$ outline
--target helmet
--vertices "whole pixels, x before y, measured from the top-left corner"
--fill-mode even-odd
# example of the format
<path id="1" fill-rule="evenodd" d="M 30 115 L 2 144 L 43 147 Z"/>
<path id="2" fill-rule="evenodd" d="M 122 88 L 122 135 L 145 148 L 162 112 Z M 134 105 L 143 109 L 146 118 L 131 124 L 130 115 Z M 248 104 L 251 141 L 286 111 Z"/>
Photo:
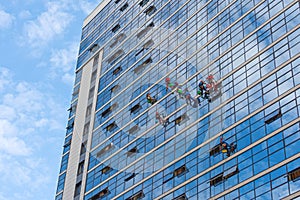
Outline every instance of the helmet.
<path id="1" fill-rule="evenodd" d="M 168 76 L 165 80 L 166 82 L 170 82 L 170 78 Z"/>
<path id="2" fill-rule="evenodd" d="M 212 74 L 208 74 L 210 75 L 207 77 L 207 80 L 209 80 L 213 79 L 213 75 Z"/>

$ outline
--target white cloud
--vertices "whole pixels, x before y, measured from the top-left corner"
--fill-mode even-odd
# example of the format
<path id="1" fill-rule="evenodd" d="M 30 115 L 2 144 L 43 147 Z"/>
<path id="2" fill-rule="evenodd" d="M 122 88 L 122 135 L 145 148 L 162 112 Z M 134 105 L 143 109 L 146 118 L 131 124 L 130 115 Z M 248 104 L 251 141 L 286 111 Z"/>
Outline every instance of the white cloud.
<path id="1" fill-rule="evenodd" d="M 58 101 L 50 93 L 50 89 L 43 84 L 15 80 L 11 71 L 6 68 L 0 68 L 0 82 L 2 88 L 0 98 L 0 183 L 0 199 L 12 200 L 31 199 L 44 199 L 35 196 L 37 192 L 46 187 L 50 182 L 54 182 L 52 177 L 57 175 L 51 174 L 53 170 L 49 170 L 48 165 L 52 164 L 51 155 L 55 147 L 51 146 L 57 143 L 57 133 L 65 133 L 65 127 L 66 111 Z"/>
<path id="2" fill-rule="evenodd" d="M 15 135 L 18 135 L 19 129 L 11 122 L 7 120 L 0 120 L 0 151 L 2 151 L 10 155 L 20 155 L 24 156 L 25 155 L 29 155 L 31 151 L 31 149 L 26 145 L 24 141 L 17 136 Z"/>
<path id="3" fill-rule="evenodd" d="M 22 19 L 29 19 L 27 18 L 31 17 L 31 12 L 28 10 L 24 10 L 19 13 L 19 17 Z"/>
<path id="4" fill-rule="evenodd" d="M 8 28 L 12 25 L 14 18 L 12 15 L 2 10 L 0 10 L 0 29 L 3 29 Z"/>
<path id="5" fill-rule="evenodd" d="M 69 73 L 67 73 L 63 75 L 62 80 L 65 84 L 69 85 L 73 85 L 74 81 L 74 75 Z"/>
<path id="6" fill-rule="evenodd" d="M 49 177 L 46 172 L 47 171 L 43 172 L 41 167 L 44 167 L 43 163 L 42 163 L 37 160 L 32 160 L 31 162 L 39 163 L 39 166 L 29 164 L 27 159 L 18 159 L 18 160 L 13 157 L 8 156 L 4 155 L 0 155 L 0 167 L 1 175 L 0 180 L 2 184 L 1 189 L 4 193 L 5 190 L 6 197 L 0 194 L 0 200 L 4 199 L 9 200 L 34 199 L 36 194 L 35 193 L 38 189 L 38 187 L 43 188 L 43 185 L 49 184 Z M 27 188 L 22 192 L 21 188 Z M 7 191 L 13 192 L 8 195 Z"/>
<path id="7" fill-rule="evenodd" d="M 92 2 L 84 0 L 80 0 L 82 1 L 79 1 L 79 5 L 81 10 L 86 14 L 89 14 L 95 7 L 96 9 L 96 6 L 100 3 L 98 2 Z"/>
<path id="8" fill-rule="evenodd" d="M 47 3 L 47 10 L 39 15 L 36 20 L 29 21 L 25 24 L 24 31 L 25 36 L 24 37 L 29 44 L 34 47 L 38 47 L 46 44 L 53 39 L 58 35 L 63 34 L 67 27 L 69 25 L 73 18 L 71 14 L 67 12 L 67 5 L 60 1 L 53 1 Z"/>
<path id="9" fill-rule="evenodd" d="M 78 45 L 74 42 L 74 43 L 69 45 L 67 48 L 63 49 L 53 49 L 50 58 L 51 67 L 51 71 L 50 75 L 52 78 L 55 77 L 60 76 L 61 81 L 69 85 L 72 85 L 74 81 L 74 72 L 73 70 L 75 66 L 76 62 L 77 53 L 78 49 Z"/>
<path id="10" fill-rule="evenodd" d="M 10 83 L 11 79 L 11 74 L 9 74 L 9 70 L 6 68 L 1 68 L 0 66 L 0 92 L 3 91 L 4 88 Z"/>
<path id="11" fill-rule="evenodd" d="M 30 154 L 31 150 L 30 146 L 32 145 L 30 137 L 37 134 L 43 134 L 43 132 L 39 133 L 37 130 L 41 128 L 51 130 L 64 129 L 59 120 L 63 121 L 64 115 L 58 113 L 61 113 L 63 108 L 60 107 L 47 92 L 46 87 L 37 87 L 41 85 L 24 82 L 17 82 L 12 80 L 11 72 L 6 68 L 1 68 L 0 73 L 4 76 L 0 76 L 0 80 L 6 87 L 3 86 L 3 95 L 0 96 L 0 107 L 1 111 L 0 116 L 0 152 L 3 151 L 10 155 L 26 155 Z"/>
<path id="12" fill-rule="evenodd" d="M 77 52 L 78 50 L 78 45 L 75 43 L 73 43 L 66 48 L 64 49 L 56 49 L 52 50 L 50 61 L 53 67 L 57 69 L 59 69 L 64 72 L 67 72 L 71 70 L 69 69 L 72 69 L 74 64 L 75 64 Z"/>

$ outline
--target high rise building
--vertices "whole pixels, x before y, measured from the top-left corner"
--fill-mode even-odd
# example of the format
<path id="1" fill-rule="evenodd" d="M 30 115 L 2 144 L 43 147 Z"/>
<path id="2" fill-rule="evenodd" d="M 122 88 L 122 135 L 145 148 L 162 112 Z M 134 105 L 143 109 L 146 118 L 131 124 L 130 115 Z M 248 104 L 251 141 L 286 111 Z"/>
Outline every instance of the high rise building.
<path id="1" fill-rule="evenodd" d="M 300 61 L 300 9 L 298 0 L 123 0 L 103 0 L 99 5 L 84 21 L 76 71 L 76 76 L 65 140 L 56 196 L 56 200 L 112 200 L 154 200 L 193 200 L 216 199 L 221 200 L 244 199 L 292 199 L 300 196 Z"/>

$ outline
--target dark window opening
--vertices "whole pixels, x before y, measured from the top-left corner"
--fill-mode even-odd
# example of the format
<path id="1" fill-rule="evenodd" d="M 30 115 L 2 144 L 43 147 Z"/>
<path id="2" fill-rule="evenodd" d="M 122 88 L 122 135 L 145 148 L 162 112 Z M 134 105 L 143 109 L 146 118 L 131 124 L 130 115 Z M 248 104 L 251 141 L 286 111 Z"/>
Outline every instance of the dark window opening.
<path id="1" fill-rule="evenodd" d="M 86 113 L 86 117 L 90 116 L 92 112 L 92 102 L 87 108 Z"/>
<path id="2" fill-rule="evenodd" d="M 152 63 L 152 58 L 151 57 L 146 60 L 141 64 L 134 69 L 134 72 L 137 74 L 140 72 L 147 66 L 151 63 Z"/>
<path id="3" fill-rule="evenodd" d="M 219 144 L 215 146 L 210 150 L 210 156 L 214 156 L 218 154 L 219 153 L 220 153 L 222 146 L 223 145 Z"/>
<path id="4" fill-rule="evenodd" d="M 140 129 L 138 125 L 134 125 L 133 127 L 128 130 L 129 134 L 133 134 L 140 130 Z"/>
<path id="5" fill-rule="evenodd" d="M 94 53 L 99 49 L 99 45 L 98 44 L 94 44 L 87 50 L 89 51 L 93 53 Z"/>
<path id="6" fill-rule="evenodd" d="M 118 24 L 116 26 L 112 28 L 112 32 L 115 33 L 122 27 Z"/>
<path id="7" fill-rule="evenodd" d="M 236 166 L 233 167 L 217 175 L 210 180 L 210 184 L 211 186 L 215 186 L 219 184 L 225 180 L 233 176 L 239 172 L 238 167 Z"/>
<path id="8" fill-rule="evenodd" d="M 105 188 L 105 189 L 101 191 L 92 197 L 90 200 L 99 200 L 97 199 L 102 198 L 108 195 L 109 193 L 110 195 L 110 190 L 109 192 L 108 188 Z"/>
<path id="9" fill-rule="evenodd" d="M 74 197 L 78 197 L 76 196 L 80 195 L 81 187 L 81 180 L 80 182 L 76 184 L 75 188 Z"/>
<path id="10" fill-rule="evenodd" d="M 215 176 L 215 177 L 210 180 L 210 186 L 215 186 L 219 184 L 223 181 L 223 173 L 221 173 Z"/>
<path id="11" fill-rule="evenodd" d="M 77 104 L 73 104 L 75 105 L 71 105 L 69 109 L 66 111 L 75 112 Z"/>
<path id="12" fill-rule="evenodd" d="M 143 46 L 144 49 L 147 49 L 150 48 L 153 44 L 154 46 L 154 42 L 151 38 L 150 40 L 146 42 Z"/>
<path id="13" fill-rule="evenodd" d="M 96 53 L 98 54 L 94 57 L 93 66 L 94 66 L 98 65 L 99 59 L 99 53 Z M 96 70 L 94 71 L 97 71 L 97 67 Z"/>
<path id="14" fill-rule="evenodd" d="M 175 119 L 175 124 L 180 125 L 188 120 L 189 120 L 189 118 L 185 112 L 184 114 Z"/>
<path id="15" fill-rule="evenodd" d="M 186 173 L 188 172 L 188 170 L 186 166 L 187 165 L 184 165 L 174 170 L 173 173 L 168 174 L 165 178 L 167 178 L 167 180 L 163 181 L 163 185 L 164 184 L 176 177 L 180 177 Z M 170 176 L 171 174 L 171 178 Z"/>
<path id="16" fill-rule="evenodd" d="M 141 30 L 137 35 L 137 36 L 139 39 L 145 36 L 150 30 L 150 29 L 154 27 L 154 23 L 152 21 L 151 23 L 147 25 L 145 29 Z"/>
<path id="17" fill-rule="evenodd" d="M 141 30 L 137 35 L 137 36 L 139 39 L 146 35 L 148 31 L 147 27 L 146 29 Z"/>
<path id="18" fill-rule="evenodd" d="M 122 33 L 120 33 L 116 38 L 116 39 L 118 42 L 121 41 L 126 38 L 126 34 Z"/>
<path id="19" fill-rule="evenodd" d="M 151 22 L 151 23 L 147 25 L 147 27 L 152 28 L 154 27 L 154 22 Z"/>
<path id="20" fill-rule="evenodd" d="M 95 89 L 95 87 L 94 85 L 91 89 L 90 87 L 89 94 L 89 98 L 88 96 L 89 100 L 91 98 L 93 98 Z"/>
<path id="21" fill-rule="evenodd" d="M 132 113 L 135 114 L 143 107 L 139 104 L 138 104 L 134 106 L 130 109 L 131 114 Z"/>
<path id="22" fill-rule="evenodd" d="M 223 179 L 227 179 L 233 176 L 239 172 L 238 167 L 236 166 L 233 167 L 225 171 L 223 175 Z"/>
<path id="23" fill-rule="evenodd" d="M 185 193 L 180 195 L 179 196 L 174 198 L 173 200 L 188 200 L 188 199 Z"/>
<path id="24" fill-rule="evenodd" d="M 127 182 L 135 177 L 137 175 L 134 173 L 128 177 L 123 180 L 126 182 Z"/>
<path id="25" fill-rule="evenodd" d="M 209 151 L 210 156 L 215 156 L 221 152 L 224 154 L 226 154 L 228 158 L 232 153 L 234 153 L 236 151 L 237 145 L 233 142 L 229 144 L 225 141 L 224 141 L 222 137 L 220 139 L 220 143 L 215 146 L 211 149 L 210 148 L 210 153 Z"/>
<path id="26" fill-rule="evenodd" d="M 148 7 L 144 12 L 146 15 L 150 16 L 157 10 L 155 6 L 151 5 L 153 6 Z"/>
<path id="27" fill-rule="evenodd" d="M 116 4 L 117 4 L 122 0 L 116 0 L 115 3 Z"/>
<path id="28" fill-rule="evenodd" d="M 111 92 L 117 92 L 120 88 L 120 86 L 118 85 L 116 85 L 111 88 Z"/>
<path id="29" fill-rule="evenodd" d="M 144 6 L 150 1 L 148 0 L 142 0 L 139 4 L 142 8 Z"/>
<path id="30" fill-rule="evenodd" d="M 113 169 L 109 166 L 104 167 L 101 171 L 102 173 L 103 174 L 107 174 Z"/>
<path id="31" fill-rule="evenodd" d="M 104 117 L 107 117 L 112 111 L 118 107 L 118 103 L 115 103 L 107 109 L 101 114 L 103 118 Z"/>
<path id="32" fill-rule="evenodd" d="M 83 143 L 81 145 L 80 155 L 84 154 L 85 152 L 86 154 L 86 148 L 87 142 Z"/>
<path id="33" fill-rule="evenodd" d="M 74 121 L 65 128 L 68 130 L 69 130 L 73 129 L 74 125 Z"/>
<path id="34" fill-rule="evenodd" d="M 79 88 L 80 90 L 79 85 L 75 88 L 74 89 L 74 90 L 72 94 L 72 96 L 75 96 L 79 94 Z"/>
<path id="35" fill-rule="evenodd" d="M 299 167 L 295 169 L 290 172 L 289 171 L 287 178 L 288 176 L 288 181 L 295 181 L 299 180 L 300 174 L 300 167 Z"/>
<path id="36" fill-rule="evenodd" d="M 137 147 L 135 147 L 133 148 L 127 152 L 127 156 L 129 157 L 134 155 L 138 153 L 138 151 Z"/>
<path id="37" fill-rule="evenodd" d="M 125 200 L 139 200 L 145 197 L 145 196 L 142 190 L 138 192 L 130 197 L 129 197 Z"/>
<path id="38" fill-rule="evenodd" d="M 91 80 L 92 83 L 95 79 L 96 81 L 97 71 L 97 67 L 96 70 L 95 69 L 92 73 Z"/>
<path id="39" fill-rule="evenodd" d="M 180 167 L 173 172 L 174 177 L 177 176 L 175 177 L 179 177 L 188 172 L 188 170 L 186 166 L 184 165 Z"/>
<path id="40" fill-rule="evenodd" d="M 137 56 L 141 53 L 146 49 L 147 51 L 154 43 L 155 42 L 151 39 L 152 40 L 147 41 L 143 46 L 141 50 L 137 52 L 135 56 Z"/>
<path id="41" fill-rule="evenodd" d="M 272 123 L 273 122 L 283 116 L 282 115 L 282 114 L 280 109 L 276 110 L 270 114 L 265 118 L 265 123 L 268 124 Z"/>
<path id="42" fill-rule="evenodd" d="M 122 11 L 123 13 L 124 9 L 125 11 L 128 6 L 128 3 L 125 3 L 120 9 L 121 13 Z"/>
<path id="43" fill-rule="evenodd" d="M 113 123 L 109 124 L 106 128 L 107 131 L 112 131 L 112 129 L 116 127 L 116 125 L 114 121 Z"/>
<path id="44" fill-rule="evenodd" d="M 83 134 L 84 136 L 88 134 L 89 132 L 89 130 L 90 122 L 88 122 L 84 125 Z"/>
<path id="45" fill-rule="evenodd" d="M 84 159 L 83 161 L 79 163 L 78 167 L 77 174 L 78 175 L 82 174 L 84 169 Z"/>
<path id="46" fill-rule="evenodd" d="M 118 73 L 122 71 L 122 67 L 121 66 L 117 67 L 115 70 L 114 68 L 113 75 L 117 75 Z"/>
<path id="47" fill-rule="evenodd" d="M 108 145 L 99 151 L 96 156 L 99 157 L 100 157 L 105 153 L 114 148 L 114 146 L 112 143 Z"/>
<path id="48" fill-rule="evenodd" d="M 101 117 L 107 117 L 111 112 L 111 108 L 110 107 L 104 111 L 101 115 L 103 116 Z"/>
<path id="49" fill-rule="evenodd" d="M 126 37 L 127 36 L 123 33 L 122 33 L 118 35 L 114 40 L 112 44 L 110 44 L 110 48 L 112 48 L 117 45 L 118 42 L 123 41 Z"/>
<path id="50" fill-rule="evenodd" d="M 66 142 L 65 143 L 63 146 L 65 148 L 69 146 L 70 146 L 71 142 L 71 139 Z"/>
<path id="51" fill-rule="evenodd" d="M 118 59 L 124 54 L 124 51 L 121 49 L 119 50 L 109 58 L 108 58 L 107 62 L 113 64 L 112 62 L 117 60 Z"/>
<path id="52" fill-rule="evenodd" d="M 142 48 L 142 49 L 138 51 L 135 55 L 136 56 L 137 56 L 144 51 L 144 48 Z"/>

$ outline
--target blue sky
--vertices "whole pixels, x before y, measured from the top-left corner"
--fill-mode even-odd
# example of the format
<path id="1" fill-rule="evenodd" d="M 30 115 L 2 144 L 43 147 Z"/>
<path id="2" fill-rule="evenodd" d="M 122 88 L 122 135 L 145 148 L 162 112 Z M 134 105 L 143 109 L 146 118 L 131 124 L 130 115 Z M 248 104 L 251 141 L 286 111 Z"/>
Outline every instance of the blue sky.
<path id="1" fill-rule="evenodd" d="M 74 71 L 80 38 L 82 23 L 87 14 L 102 0 L 28 0 L 24 1 L 18 0 L 0 0 L 0 133 L 0 200 L 16 200 L 23 199 L 39 200 L 54 199 L 67 118 L 67 112 L 70 102 L 74 77 Z"/>

